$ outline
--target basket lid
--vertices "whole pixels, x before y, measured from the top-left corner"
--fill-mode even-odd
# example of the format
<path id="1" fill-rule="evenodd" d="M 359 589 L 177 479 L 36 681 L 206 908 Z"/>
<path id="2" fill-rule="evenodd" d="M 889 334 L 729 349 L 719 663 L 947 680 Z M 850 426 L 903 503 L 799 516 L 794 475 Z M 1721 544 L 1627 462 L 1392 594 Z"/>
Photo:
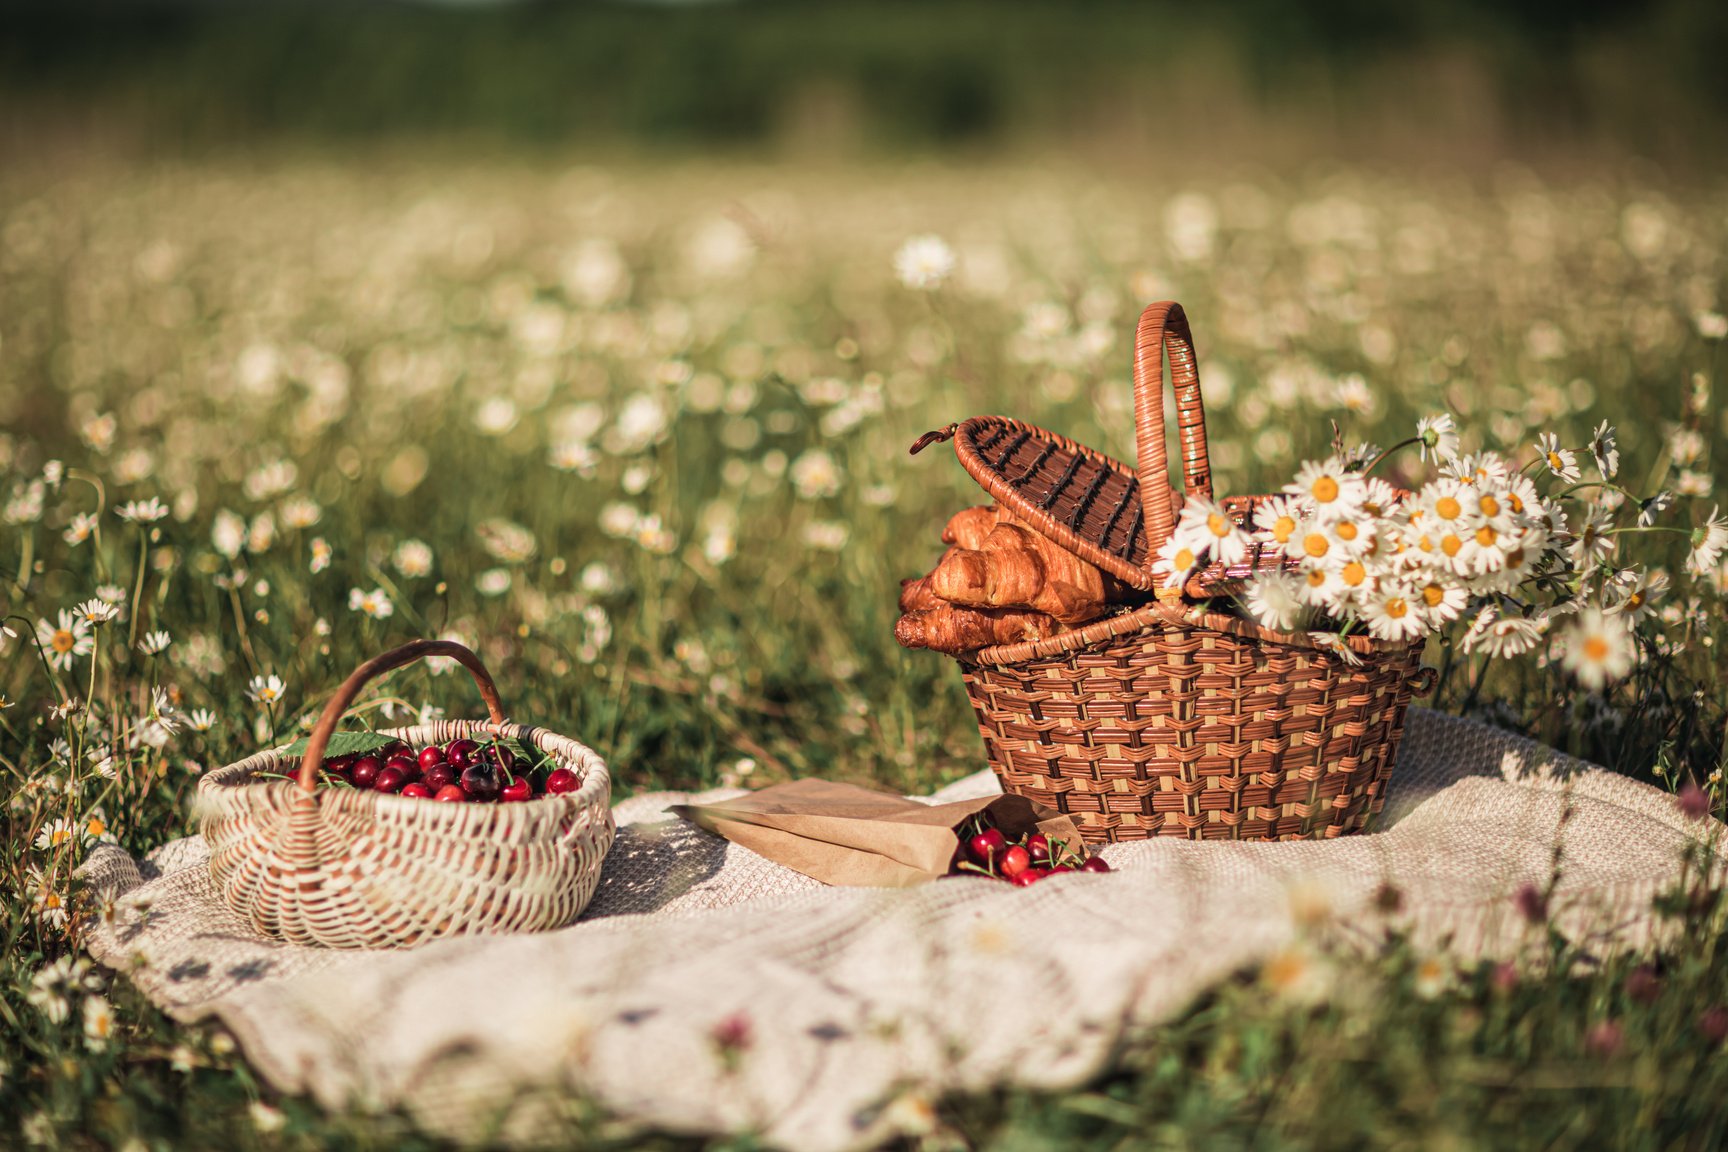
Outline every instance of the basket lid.
<path id="1" fill-rule="evenodd" d="M 978 416 L 921 437 L 911 449 L 914 454 L 935 441 L 952 439 L 960 462 L 974 479 L 1016 518 L 1137 590 L 1162 594 L 1162 578 L 1153 572 L 1156 554 L 1172 534 L 1185 499 L 1169 481 L 1163 405 L 1163 359 L 1168 353 L 1175 397 L 1185 494 L 1212 497 L 1206 430 L 1194 349 L 1186 316 L 1179 304 L 1163 301 L 1146 308 L 1137 327 L 1133 372 L 1138 469 L 1036 425 L 1003 416 Z M 1255 544 L 1243 560 L 1227 568 L 1216 563 L 1193 574 L 1181 592 L 1195 598 L 1217 595 L 1258 569 L 1283 566 L 1281 552 Z M 1220 502 L 1238 523 L 1250 522 L 1256 498 L 1244 497 Z"/>

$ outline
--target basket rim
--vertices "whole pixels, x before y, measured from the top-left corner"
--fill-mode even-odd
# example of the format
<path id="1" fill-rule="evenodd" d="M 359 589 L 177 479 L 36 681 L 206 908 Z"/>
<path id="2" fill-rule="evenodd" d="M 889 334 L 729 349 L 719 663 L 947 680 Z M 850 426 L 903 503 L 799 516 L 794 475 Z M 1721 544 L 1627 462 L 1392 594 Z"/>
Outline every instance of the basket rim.
<path id="1" fill-rule="evenodd" d="M 206 772 L 199 780 L 199 792 L 218 794 L 224 799 L 238 799 L 252 790 L 287 788 L 306 795 L 316 804 L 320 797 L 355 796 L 341 802 L 374 806 L 387 803 L 387 810 L 423 812 L 431 819 L 472 822 L 477 818 L 469 813 L 485 812 L 484 820 L 501 818 L 503 813 L 547 801 L 559 801 L 567 808 L 610 804 L 611 768 L 600 755 L 578 740 L 539 726 L 510 721 L 500 725 L 488 720 L 446 719 L 427 724 L 414 724 L 379 730 L 380 734 L 409 739 L 440 724 L 458 726 L 466 732 L 482 731 L 508 737 L 526 738 L 561 760 L 567 760 L 582 773 L 582 784 L 576 791 L 555 796 L 539 796 L 523 802 L 504 804 L 430 804 L 423 799 L 360 789 L 318 789 L 306 794 L 292 774 L 269 780 L 222 778 L 245 769 L 248 775 L 272 764 L 294 764 L 296 755 L 284 751 L 295 741 L 260 750 L 249 756 Z M 539 732 L 573 751 L 547 749 L 532 738 Z"/>
<path id="2" fill-rule="evenodd" d="M 1361 635 L 1342 636 L 1333 632 L 1282 632 L 1185 601 L 1154 601 L 1046 639 L 991 646 L 957 657 L 962 663 L 978 665 L 1005 665 L 1063 655 L 1099 642 L 1150 630 L 1160 625 L 1187 630 L 1209 630 L 1286 647 L 1333 652 L 1335 643 L 1341 643 L 1358 656 L 1379 657 L 1403 652 L 1414 646 L 1420 652 L 1426 637 L 1409 640 L 1383 640 Z M 1317 638 L 1323 636 L 1332 638 L 1331 643 Z"/>

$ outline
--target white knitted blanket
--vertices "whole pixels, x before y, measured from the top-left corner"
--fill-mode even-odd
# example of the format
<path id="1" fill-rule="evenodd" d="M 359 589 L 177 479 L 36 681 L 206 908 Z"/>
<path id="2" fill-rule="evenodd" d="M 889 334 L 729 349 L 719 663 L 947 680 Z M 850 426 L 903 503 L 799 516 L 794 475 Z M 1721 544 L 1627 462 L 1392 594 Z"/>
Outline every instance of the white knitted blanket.
<path id="1" fill-rule="evenodd" d="M 663 814 L 687 794 L 637 795 L 616 807 L 619 832 L 594 903 L 576 926 L 549 934 L 452 940 L 405 952 L 332 952 L 261 939 L 217 898 L 199 837 L 174 841 L 139 862 L 110 846 L 93 855 L 85 873 L 114 903 L 114 917 L 91 936 L 90 950 L 178 1019 L 218 1018 L 269 1083 L 334 1108 L 402 1108 L 427 1130 L 469 1141 L 546 1139 L 582 1100 L 626 1122 L 691 1133 L 754 1131 L 771 1145 L 817 1151 L 872 1145 L 921 1120 L 935 1096 L 1008 1084 L 1062 1088 L 1098 1074 L 1123 1035 L 1172 1016 L 1211 985 L 1291 944 L 1321 902 L 1340 926 L 1371 923 L 1375 892 L 1390 883 L 1404 894 L 1398 918 L 1424 946 L 1442 943 L 1464 958 L 1510 955 L 1528 935 L 1509 898 L 1522 882 L 1546 883 L 1557 833 L 1565 855 L 1554 908 L 1571 929 L 1596 933 L 1601 948 L 1648 946 L 1658 928 L 1650 899 L 1676 878 L 1683 846 L 1705 826 L 1684 820 L 1667 794 L 1485 726 L 1412 708 L 1381 832 L 1322 843 L 1196 843 L 1167 839 L 1105 848 L 1113 874 L 1062 876 L 1026 889 L 974 879 L 893 890 L 829 888 Z M 942 801 L 995 791 L 994 778 L 982 772 L 939 793 Z"/>

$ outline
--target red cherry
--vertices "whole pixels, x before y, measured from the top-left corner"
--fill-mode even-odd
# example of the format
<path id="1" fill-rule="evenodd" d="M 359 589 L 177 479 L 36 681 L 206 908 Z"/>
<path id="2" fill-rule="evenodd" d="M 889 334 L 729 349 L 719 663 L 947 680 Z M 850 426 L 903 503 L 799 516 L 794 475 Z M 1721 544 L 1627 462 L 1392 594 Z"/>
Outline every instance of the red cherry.
<path id="1" fill-rule="evenodd" d="M 397 754 L 391 756 L 385 763 L 385 769 L 394 769 L 401 773 L 405 780 L 418 779 L 422 773 L 417 760 L 412 755 L 404 754 Z"/>
<path id="2" fill-rule="evenodd" d="M 323 761 L 323 766 L 326 771 L 346 773 L 359 757 L 353 754 L 335 757 L 326 757 Z"/>
<path id="3" fill-rule="evenodd" d="M 355 761 L 348 774 L 351 782 L 358 788 L 365 789 L 373 787 L 376 779 L 383 767 L 383 763 L 373 756 L 365 756 Z"/>
<path id="4" fill-rule="evenodd" d="M 1104 873 L 1111 871 L 1110 865 L 1100 857 L 1094 856 L 1088 858 L 1080 867 L 1081 872 Z"/>
<path id="5" fill-rule="evenodd" d="M 392 757 L 399 755 L 413 756 L 413 750 L 406 742 L 399 739 L 395 739 L 383 748 L 370 754 L 386 762 Z"/>
<path id="6" fill-rule="evenodd" d="M 525 776 L 518 776 L 509 784 L 503 787 L 499 793 L 499 801 L 504 802 L 523 802 L 532 799 L 532 789 L 529 779 Z"/>
<path id="7" fill-rule="evenodd" d="M 1016 886 L 1028 886 L 1048 876 L 1050 872 L 1044 868 L 1034 867 L 1028 867 L 1012 877 L 1010 882 Z"/>
<path id="8" fill-rule="evenodd" d="M 1034 864 L 1044 865 L 1049 863 L 1051 859 L 1051 852 L 1048 840 L 1042 833 L 1034 833 L 1026 839 L 1026 848 L 1031 859 Z"/>
<path id="9" fill-rule="evenodd" d="M 989 868 L 1000 856 L 1007 846 L 1003 832 L 992 827 L 970 838 L 967 844 L 967 850 L 975 864 Z"/>
<path id="10" fill-rule="evenodd" d="M 440 762 L 425 771 L 421 781 L 435 793 L 441 788 L 458 782 L 458 772 L 446 763 Z"/>
<path id="11" fill-rule="evenodd" d="M 576 792 L 581 787 L 581 780 L 574 772 L 566 768 L 558 768 L 549 775 L 546 782 L 545 792 L 550 795 L 568 794 Z"/>
<path id="12" fill-rule="evenodd" d="M 1002 855 L 999 870 L 1003 877 L 1011 880 L 1028 870 L 1031 866 L 1031 857 L 1024 847 L 1016 845 L 1007 849 Z"/>
<path id="13" fill-rule="evenodd" d="M 443 750 L 436 745 L 432 745 L 422 749 L 416 758 L 419 769 L 423 772 L 428 771 L 435 766 L 445 762 L 445 755 Z"/>
<path id="14" fill-rule="evenodd" d="M 401 790 L 407 782 L 405 775 L 398 768 L 387 766 L 377 774 L 373 786 L 374 790 L 385 793 L 393 793 Z"/>
<path id="15" fill-rule="evenodd" d="M 440 788 L 433 797 L 436 801 L 445 802 L 463 802 L 467 801 L 467 795 L 459 785 L 453 784 Z"/>
<path id="16" fill-rule="evenodd" d="M 479 746 L 475 741 L 463 738 L 459 738 L 449 742 L 443 749 L 444 759 L 459 772 L 469 766 Z"/>
<path id="17" fill-rule="evenodd" d="M 415 781 L 404 786 L 401 790 L 400 795 L 422 799 L 432 798 L 434 794 L 423 782 Z"/>
<path id="18" fill-rule="evenodd" d="M 472 763 L 462 773 L 460 785 L 471 799 L 484 802 L 497 799 L 501 786 L 501 782 L 495 768 L 483 759 Z"/>

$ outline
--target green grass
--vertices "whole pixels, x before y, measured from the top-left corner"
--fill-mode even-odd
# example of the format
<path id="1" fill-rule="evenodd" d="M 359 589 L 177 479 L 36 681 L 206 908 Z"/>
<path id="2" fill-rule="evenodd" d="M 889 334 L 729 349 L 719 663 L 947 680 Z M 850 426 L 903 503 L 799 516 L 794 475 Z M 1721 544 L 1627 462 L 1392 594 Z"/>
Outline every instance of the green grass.
<path id="1" fill-rule="evenodd" d="M 1395 442 L 1430 411 L 1455 411 L 1472 446 L 1528 457 L 1539 430 L 1579 446 L 1602 418 L 1619 425 L 1625 475 L 1638 491 L 1722 483 L 1723 419 L 1709 392 L 1722 366 L 1724 200 L 1720 191 L 1619 176 L 1545 183 L 1530 172 L 1426 183 L 1362 169 L 1295 178 L 1256 171 L 1193 173 L 1186 184 L 1018 169 L 444 166 L 323 153 L 188 168 L 16 170 L 0 184 L 0 600 L 12 629 L 0 668 L 6 821 L 0 974 L 0 1145 L 52 1128 L 69 1147 L 393 1147 L 414 1141 L 394 1121 L 332 1118 L 289 1100 L 281 1133 L 258 1132 L 246 1104 L 269 1096 L 217 1037 L 173 1026 L 115 978 L 116 1035 L 90 1052 L 77 1008 L 56 1024 L 26 999 L 32 975 L 76 940 L 39 910 L 38 892 L 64 897 L 83 846 L 33 847 L 44 826 L 100 807 L 122 845 L 140 852 L 186 833 L 195 774 L 297 731 L 358 661 L 410 636 L 454 634 L 482 651 L 514 715 L 586 739 L 611 762 L 620 790 L 698 787 L 817 774 L 923 791 L 982 766 L 979 739 L 952 663 L 892 643 L 896 581 L 929 569 L 946 514 L 982 496 L 945 453 L 904 454 L 917 434 L 973 413 L 1007 411 L 1130 459 L 1126 338 L 1143 299 L 1181 299 L 1196 325 L 1221 491 L 1270 491 L 1333 435 Z M 1128 1047 L 1111 1079 L 1085 1092 L 947 1101 L 931 1121 L 929 1146 L 1460 1147 L 1710 1147 L 1723 1139 L 1724 1064 L 1698 1021 L 1727 1002 L 1717 893 L 1686 907 L 1682 947 L 1660 958 L 1656 995 L 1628 957 L 1592 964 L 1564 941 L 1505 988 L 1488 972 L 1436 972 L 1397 939 L 1358 955 L 1321 948 L 1351 994 L 1296 1005 L 1251 972 Z M 1674 578 L 1639 671 L 1608 696 L 1585 694 L 1537 659 L 1491 666 L 1434 647 L 1443 706 L 1485 715 L 1664 787 L 1694 779 L 1719 795 L 1723 729 L 1721 574 L 1684 575 L 1685 537 L 1717 500 L 1682 497 L 1663 519 L 1680 533 L 1627 539 L 1622 560 L 1663 565 Z M 110 585 L 127 615 L 95 631 L 95 653 L 50 676 L 28 635 Z M 916 232 L 944 234 L 962 253 L 962 274 L 933 295 L 894 282 L 892 251 Z M 387 683 L 397 707 L 474 714 L 478 698 L 458 676 L 412 670 Z M 182 716 L 207 708 L 216 724 L 149 743 L 153 688 Z M 384 620 L 350 610 L 351 592 L 381 587 L 394 605 Z M 144 528 L 114 510 L 152 496 L 174 511 Z M 287 695 L 268 709 L 246 695 L 251 678 L 274 674 Z M 30 488 L 51 459 L 67 469 L 35 511 Z M 600 1144 L 627 1137 L 580 1113 L 573 1129 Z M 86 512 L 100 528 L 75 546 L 64 536 Z M 401 546 L 416 539 L 433 557 L 422 575 Z M 154 629 L 173 638 L 156 657 L 135 643 Z M 111 778 L 87 753 L 113 746 Z"/>

